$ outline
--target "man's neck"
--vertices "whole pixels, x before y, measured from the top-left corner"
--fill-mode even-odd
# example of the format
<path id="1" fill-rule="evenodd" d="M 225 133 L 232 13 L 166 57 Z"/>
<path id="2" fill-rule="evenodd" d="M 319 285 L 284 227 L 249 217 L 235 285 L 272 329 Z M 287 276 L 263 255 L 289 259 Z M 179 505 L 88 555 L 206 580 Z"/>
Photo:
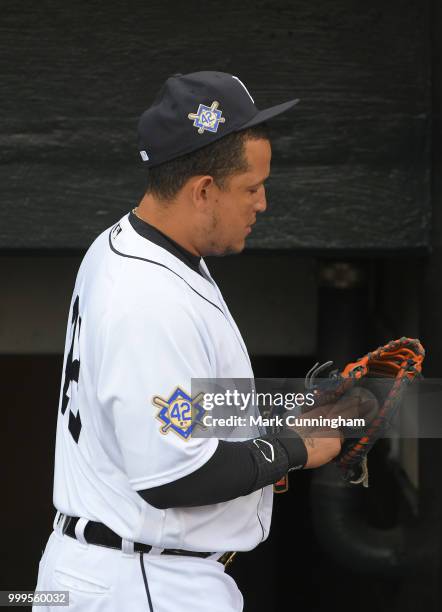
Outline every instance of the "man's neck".
<path id="1" fill-rule="evenodd" d="M 202 259 L 200 256 L 194 255 L 177 243 L 163 232 L 146 221 L 137 216 L 132 209 L 129 215 L 129 222 L 132 227 L 140 236 L 164 249 L 182 261 L 198 274 L 202 275 L 200 267 Z"/>
<path id="2" fill-rule="evenodd" d="M 159 202 L 150 195 L 145 195 L 134 212 L 136 216 L 145 221 L 160 231 L 188 251 L 194 255 L 201 256 L 201 254 L 190 240 L 186 236 L 186 232 L 187 224 L 185 219 L 185 215 L 181 213 L 183 207 L 174 202 Z M 173 214 L 168 213 L 173 209 Z"/>

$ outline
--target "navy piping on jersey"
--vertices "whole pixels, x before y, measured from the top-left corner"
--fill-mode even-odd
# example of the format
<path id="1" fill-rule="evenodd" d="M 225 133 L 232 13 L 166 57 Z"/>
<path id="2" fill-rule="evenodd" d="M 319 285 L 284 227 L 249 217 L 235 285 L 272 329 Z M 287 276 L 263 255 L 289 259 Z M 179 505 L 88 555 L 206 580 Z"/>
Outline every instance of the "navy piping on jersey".
<path id="1" fill-rule="evenodd" d="M 256 512 L 257 516 L 261 529 L 262 533 L 262 537 L 261 542 L 264 540 L 265 536 L 265 532 L 261 519 L 259 515 L 259 507 L 262 500 L 263 494 L 263 490 L 261 490 L 261 494 L 260 499 L 258 503 Z"/>
<path id="2" fill-rule="evenodd" d="M 111 236 L 112 232 L 118 224 L 117 224 L 109 231 L 109 245 L 112 251 L 116 254 L 120 256 L 137 260 L 143 261 L 157 265 L 164 268 L 168 270 L 174 274 L 179 278 L 193 291 L 200 297 L 217 309 L 225 318 L 227 317 L 221 308 L 212 302 L 200 293 L 189 283 L 185 279 L 172 269 L 167 266 L 166 265 L 156 261 L 141 257 L 127 254 L 118 251 L 112 244 L 111 240 Z"/>
<path id="3" fill-rule="evenodd" d="M 146 574 L 145 569 L 143 556 L 143 552 L 140 552 L 140 562 L 143 579 L 144 584 L 148 602 L 150 612 L 154 612 L 151 596 L 149 588 Z"/>

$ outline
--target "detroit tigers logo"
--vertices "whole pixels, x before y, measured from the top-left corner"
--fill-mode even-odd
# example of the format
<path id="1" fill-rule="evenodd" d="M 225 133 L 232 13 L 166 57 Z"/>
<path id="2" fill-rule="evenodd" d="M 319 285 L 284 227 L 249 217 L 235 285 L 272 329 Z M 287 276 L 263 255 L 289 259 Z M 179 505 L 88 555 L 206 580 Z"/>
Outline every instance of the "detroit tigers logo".
<path id="1" fill-rule="evenodd" d="M 194 121 L 193 125 L 198 128 L 198 133 L 203 135 L 204 131 L 217 132 L 220 123 L 225 123 L 225 119 L 222 115 L 222 111 L 218 109 L 219 103 L 218 101 L 213 101 L 211 107 L 201 104 L 199 105 L 197 113 L 189 113 L 188 118 Z"/>
<path id="2" fill-rule="evenodd" d="M 171 430 L 184 439 L 188 440 L 197 425 L 202 425 L 201 421 L 205 411 L 203 407 L 199 403 L 203 396 L 202 392 L 193 398 L 178 387 L 177 387 L 168 400 L 156 395 L 152 400 L 154 405 L 160 409 L 157 417 L 163 424 L 159 431 L 163 434 L 167 434 Z"/>

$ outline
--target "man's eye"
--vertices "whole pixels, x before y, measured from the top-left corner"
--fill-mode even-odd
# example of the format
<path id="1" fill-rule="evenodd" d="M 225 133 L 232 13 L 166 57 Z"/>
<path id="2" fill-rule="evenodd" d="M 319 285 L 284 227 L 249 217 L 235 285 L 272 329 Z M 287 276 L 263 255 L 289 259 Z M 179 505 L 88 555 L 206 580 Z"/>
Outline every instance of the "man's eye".
<path id="1" fill-rule="evenodd" d="M 253 193 L 257 193 L 258 191 L 258 189 L 256 188 L 251 189 L 253 188 L 249 189 L 249 192 L 255 194 Z"/>

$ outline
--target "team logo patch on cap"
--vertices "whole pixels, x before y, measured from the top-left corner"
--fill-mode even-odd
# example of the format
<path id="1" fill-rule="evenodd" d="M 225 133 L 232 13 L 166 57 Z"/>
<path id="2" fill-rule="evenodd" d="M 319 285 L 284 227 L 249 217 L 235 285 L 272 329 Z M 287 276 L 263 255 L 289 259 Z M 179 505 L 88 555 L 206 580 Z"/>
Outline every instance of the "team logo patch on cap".
<path id="1" fill-rule="evenodd" d="M 201 419 L 206 411 L 199 403 L 203 396 L 202 392 L 193 399 L 178 386 L 167 401 L 159 396 L 155 396 L 152 401 L 154 405 L 160 409 L 157 417 L 163 424 L 159 431 L 165 435 L 171 430 L 186 440 L 190 437 L 193 431 L 197 425 L 202 426 Z"/>
<path id="2" fill-rule="evenodd" d="M 222 115 L 222 111 L 218 109 L 219 103 L 218 101 L 213 101 L 211 107 L 201 104 L 199 105 L 197 113 L 189 113 L 188 118 L 194 121 L 193 125 L 198 128 L 198 133 L 203 135 L 204 131 L 217 132 L 220 123 L 225 123 L 225 119 Z"/>

